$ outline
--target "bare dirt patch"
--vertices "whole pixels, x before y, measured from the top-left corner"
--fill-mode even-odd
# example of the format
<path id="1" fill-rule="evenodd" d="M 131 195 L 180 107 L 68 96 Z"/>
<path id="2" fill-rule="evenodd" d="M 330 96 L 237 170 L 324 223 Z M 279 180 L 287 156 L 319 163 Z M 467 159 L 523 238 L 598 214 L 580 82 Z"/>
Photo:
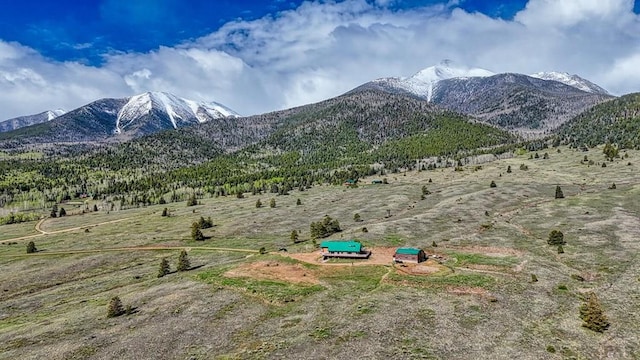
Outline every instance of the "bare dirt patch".
<path id="1" fill-rule="evenodd" d="M 428 261 L 418 264 L 403 264 L 399 266 L 395 266 L 397 272 L 401 274 L 416 275 L 428 275 L 447 270 L 447 268 L 434 260 L 426 260 Z"/>
<path id="2" fill-rule="evenodd" d="M 257 279 L 277 280 L 295 283 L 318 284 L 318 279 L 313 272 L 305 268 L 300 264 L 287 264 L 275 261 L 261 261 L 242 265 L 226 272 L 223 275 L 227 277 L 249 277 Z"/>

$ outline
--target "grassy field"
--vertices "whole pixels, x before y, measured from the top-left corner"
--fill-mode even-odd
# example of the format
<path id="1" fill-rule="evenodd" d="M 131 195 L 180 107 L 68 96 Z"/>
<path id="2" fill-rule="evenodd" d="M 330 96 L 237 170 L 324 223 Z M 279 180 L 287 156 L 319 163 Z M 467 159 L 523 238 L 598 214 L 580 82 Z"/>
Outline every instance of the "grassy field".
<path id="1" fill-rule="evenodd" d="M 640 151 L 628 151 L 627 157 L 601 167 L 604 157 L 599 149 L 584 153 L 561 147 L 561 153 L 549 149 L 549 159 L 530 159 L 530 153 L 465 168 L 386 174 L 389 184 L 372 185 L 371 178 L 362 180 L 360 187 L 318 186 L 286 196 L 269 194 L 201 199 L 201 205 L 190 207 L 180 203 L 46 219 L 36 228 L 36 222 L 0 226 L 0 359 L 285 359 L 390 359 L 640 359 L 640 220 Z M 350 262 L 306 263 L 282 255 L 277 251 L 285 246 L 289 253 L 315 252 L 308 225 L 328 215 L 338 220 L 343 230 L 331 238 L 356 239 L 368 247 L 416 246 L 437 257 L 428 261 L 431 270 L 422 274 L 389 264 L 354 266 Z M 578 310 L 587 292 L 597 293 L 612 326 L 601 335 L 582 327 Z M 190 224 L 202 217 L 212 217 L 215 227 L 203 230 L 206 241 L 190 241 Z M 134 313 L 107 319 L 106 305 L 113 296 L 119 296 Z M 546 241 L 553 229 L 562 231 L 567 242 L 562 255 Z M 180 250 L 188 249 L 192 270 L 175 273 Z M 173 273 L 161 278 L 156 277 L 161 258 L 168 258 Z M 26 243 L 33 240 L 39 252 L 26 255 Z M 289 235 L 295 228 L 303 241 L 292 245 Z M 556 185 L 561 186 L 565 199 L 554 199 Z M 597 164 L 589 165 L 581 161 L 586 153 Z M 160 216 L 165 205 L 170 211 L 170 217 Z M 256 251 L 262 247 L 271 253 L 262 256 Z M 431 192 L 421 200 L 423 185 Z M 276 208 L 268 207 L 271 197 L 276 199 Z M 266 206 L 255 208 L 257 198 Z M 363 221 L 353 221 L 357 212 Z"/>

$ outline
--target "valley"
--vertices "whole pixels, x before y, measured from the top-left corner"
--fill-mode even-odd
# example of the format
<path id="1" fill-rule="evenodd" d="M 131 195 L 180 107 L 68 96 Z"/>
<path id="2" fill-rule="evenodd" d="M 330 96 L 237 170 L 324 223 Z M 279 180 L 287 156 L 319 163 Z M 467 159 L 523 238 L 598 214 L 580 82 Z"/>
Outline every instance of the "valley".
<path id="1" fill-rule="evenodd" d="M 316 180 L 306 186 L 294 182 L 286 192 L 245 188 L 242 197 L 236 191 L 199 193 L 195 206 L 186 206 L 190 188 L 175 189 L 186 196 L 171 201 L 171 190 L 156 194 L 167 202 L 112 203 L 91 198 L 56 201 L 58 207 L 65 207 L 67 216 L 50 218 L 48 208 L 35 210 L 43 220 L 0 226 L 0 359 L 29 358 L 73 359 L 150 358 L 159 352 L 166 358 L 215 359 L 319 359 L 343 357 L 429 359 L 526 359 L 639 358 L 638 318 L 640 269 L 638 250 L 640 202 L 639 150 L 620 148 L 619 157 L 607 161 L 601 145 L 585 151 L 564 146 L 528 150 L 516 147 L 501 156 L 482 155 L 483 160 L 426 170 L 418 166 L 366 173 L 348 172 L 337 174 L 335 182 Z M 321 262 L 309 226 L 327 215 L 339 221 L 341 231 L 328 237 L 334 239 L 357 239 L 382 257 L 363 260 Z M 579 310 L 589 292 L 597 295 L 611 326 L 601 334 L 582 327 Z M 383 260 L 392 249 L 407 246 L 424 248 L 430 260 L 418 266 L 404 266 Z M 107 319 L 107 304 L 115 295 L 132 308 L 129 314 Z M 214 226 L 202 230 L 205 240 L 193 241 L 191 226 L 201 218 L 211 218 Z M 547 242 L 552 229 L 564 232 L 563 254 Z M 188 271 L 175 271 L 179 251 L 187 250 L 191 265 Z M 158 279 L 158 266 L 162 258 L 168 258 L 172 272 Z M 24 247 L 33 240 L 38 251 L 27 255 Z M 343 186 L 345 178 L 358 179 L 357 186 Z M 560 186 L 565 198 L 555 199 L 556 186 Z M 291 240 L 292 229 L 300 234 L 297 243 Z"/>

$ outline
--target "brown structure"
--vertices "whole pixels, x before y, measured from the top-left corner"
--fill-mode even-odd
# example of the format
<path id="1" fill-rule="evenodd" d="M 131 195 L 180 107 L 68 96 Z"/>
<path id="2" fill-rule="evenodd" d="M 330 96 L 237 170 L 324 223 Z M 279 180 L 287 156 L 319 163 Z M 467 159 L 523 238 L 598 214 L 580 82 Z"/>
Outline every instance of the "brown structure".
<path id="1" fill-rule="evenodd" d="M 394 262 L 399 263 L 409 262 L 412 263 L 419 263 L 427 260 L 426 253 L 422 249 L 414 248 L 398 248 L 395 253 L 393 258 Z"/>

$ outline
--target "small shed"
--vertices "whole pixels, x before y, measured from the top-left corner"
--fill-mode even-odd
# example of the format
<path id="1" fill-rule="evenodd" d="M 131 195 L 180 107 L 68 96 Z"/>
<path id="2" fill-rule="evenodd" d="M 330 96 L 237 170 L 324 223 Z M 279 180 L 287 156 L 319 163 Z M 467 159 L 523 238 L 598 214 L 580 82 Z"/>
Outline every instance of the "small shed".
<path id="1" fill-rule="evenodd" d="M 422 249 L 414 248 L 398 248 L 395 253 L 393 258 L 394 262 L 400 262 L 400 263 L 404 262 L 419 263 L 427 260 L 426 253 Z"/>
<path id="2" fill-rule="evenodd" d="M 332 258 L 330 257 L 341 258 L 367 258 L 370 256 L 371 252 L 364 249 L 361 243 L 357 241 L 351 240 L 346 241 L 328 240 L 322 242 L 320 246 L 323 259 Z"/>

